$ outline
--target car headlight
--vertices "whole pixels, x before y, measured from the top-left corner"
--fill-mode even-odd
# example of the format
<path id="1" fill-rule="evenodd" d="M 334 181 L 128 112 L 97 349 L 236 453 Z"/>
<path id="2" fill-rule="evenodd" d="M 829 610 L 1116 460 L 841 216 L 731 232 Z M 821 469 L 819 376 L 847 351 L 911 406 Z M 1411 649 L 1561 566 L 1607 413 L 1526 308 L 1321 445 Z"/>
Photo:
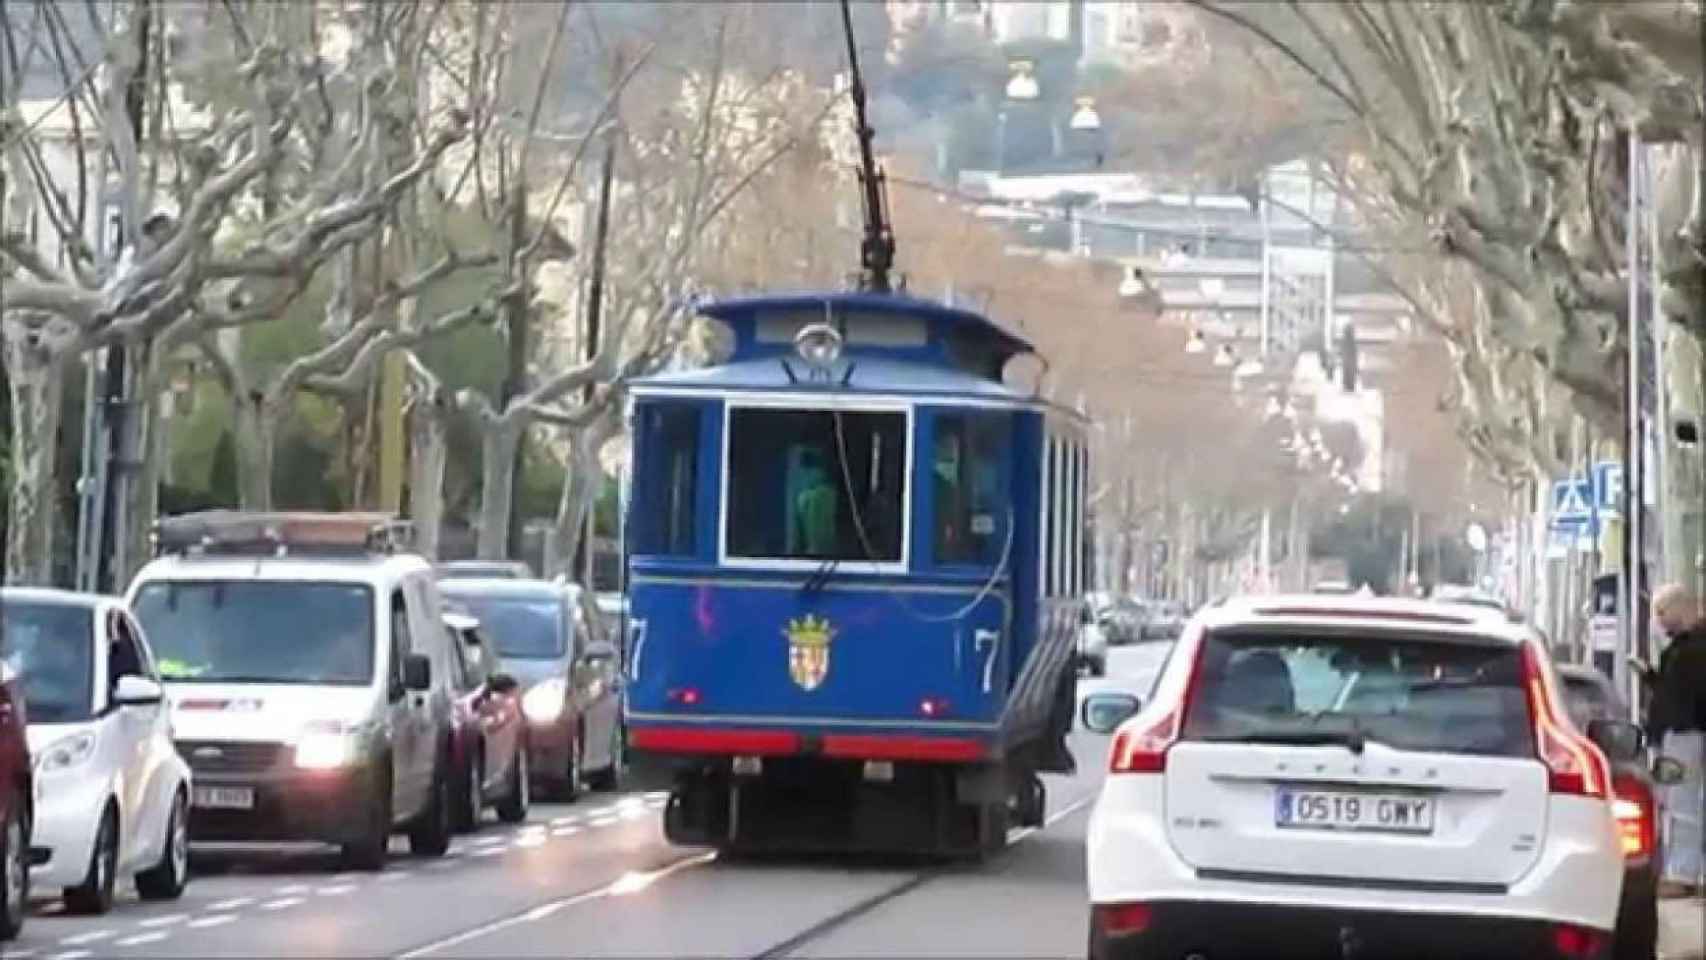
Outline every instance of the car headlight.
<path id="1" fill-rule="evenodd" d="M 353 765 L 363 758 L 365 753 L 367 727 L 335 722 L 309 724 L 299 735 L 295 745 L 295 764 L 300 769 L 334 769 Z"/>
<path id="2" fill-rule="evenodd" d="M 66 737 L 51 744 L 39 754 L 36 764 L 39 773 L 49 773 L 70 768 L 82 763 L 92 755 L 96 742 L 96 735 L 90 731 Z"/>
<path id="3" fill-rule="evenodd" d="M 564 710 L 567 693 L 567 683 L 561 678 L 551 678 L 532 687 L 524 696 L 522 702 L 523 711 L 530 721 L 542 724 L 551 723 L 558 719 Z"/>

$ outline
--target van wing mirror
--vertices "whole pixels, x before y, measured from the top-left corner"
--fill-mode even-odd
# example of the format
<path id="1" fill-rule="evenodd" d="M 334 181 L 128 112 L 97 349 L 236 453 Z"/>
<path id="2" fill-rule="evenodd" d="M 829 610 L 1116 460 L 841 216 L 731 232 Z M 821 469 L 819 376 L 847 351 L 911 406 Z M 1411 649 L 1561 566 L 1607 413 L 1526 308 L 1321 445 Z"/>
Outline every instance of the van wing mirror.
<path id="1" fill-rule="evenodd" d="M 1672 757 L 1660 757 L 1653 765 L 1653 775 L 1656 782 L 1660 785 L 1671 786 L 1683 783 L 1687 776 L 1687 770 L 1683 763 Z"/>
<path id="2" fill-rule="evenodd" d="M 406 656 L 403 663 L 403 685 L 406 690 L 417 692 L 429 690 L 431 686 L 431 663 L 429 658 L 423 654 L 413 653 Z"/>

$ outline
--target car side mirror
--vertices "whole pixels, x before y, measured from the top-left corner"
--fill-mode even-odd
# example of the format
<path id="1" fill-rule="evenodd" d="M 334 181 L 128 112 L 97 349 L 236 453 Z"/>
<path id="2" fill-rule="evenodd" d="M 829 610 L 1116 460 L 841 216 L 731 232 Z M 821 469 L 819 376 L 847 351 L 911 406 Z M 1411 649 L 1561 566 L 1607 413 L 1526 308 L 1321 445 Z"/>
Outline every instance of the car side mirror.
<path id="1" fill-rule="evenodd" d="M 1678 785 L 1687 779 L 1687 770 L 1683 763 L 1671 757 L 1659 757 L 1653 765 L 1653 774 L 1655 782 L 1661 785 L 1668 786 Z"/>
<path id="2" fill-rule="evenodd" d="M 120 706 L 134 706 L 160 704 L 164 698 L 164 687 L 158 682 L 140 675 L 126 675 L 118 678 L 112 698 L 114 704 Z"/>
<path id="3" fill-rule="evenodd" d="M 487 689 L 496 694 L 509 694 L 519 689 L 520 684 L 513 676 L 503 673 L 497 673 L 489 677 L 486 682 Z"/>
<path id="4" fill-rule="evenodd" d="M 1645 734 L 1640 726 L 1628 721 L 1602 718 L 1591 721 L 1588 725 L 1587 736 L 1604 751 L 1611 760 L 1625 762 L 1639 758 L 1645 744 Z"/>
<path id="5" fill-rule="evenodd" d="M 617 656 L 616 648 L 611 644 L 605 641 L 592 641 L 587 644 L 581 656 L 582 662 L 590 664 L 608 660 L 614 660 Z"/>
<path id="6" fill-rule="evenodd" d="M 1128 693 L 1093 693 L 1085 698 L 1081 707 L 1081 718 L 1086 729 L 1099 734 L 1111 733 L 1127 720 L 1138 713 L 1142 706 L 1139 698 Z"/>
<path id="7" fill-rule="evenodd" d="M 429 658 L 422 654 L 408 654 L 405 658 L 403 664 L 403 680 L 404 688 L 409 691 L 419 692 L 429 690 L 431 686 L 431 663 Z"/>

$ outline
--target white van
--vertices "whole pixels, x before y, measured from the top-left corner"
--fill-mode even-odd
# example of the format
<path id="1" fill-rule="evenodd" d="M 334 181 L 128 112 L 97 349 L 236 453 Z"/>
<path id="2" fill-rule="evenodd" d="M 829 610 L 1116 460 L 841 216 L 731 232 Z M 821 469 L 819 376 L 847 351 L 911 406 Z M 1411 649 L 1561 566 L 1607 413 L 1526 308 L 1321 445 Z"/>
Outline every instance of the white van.
<path id="1" fill-rule="evenodd" d="M 205 842 L 326 842 L 338 844 L 356 869 L 382 869 L 392 832 L 405 831 L 413 853 L 439 857 L 450 845 L 453 772 L 449 751 L 452 710 L 450 634 L 443 629 L 433 567 L 421 557 L 400 551 L 396 529 L 387 516 L 368 514 L 244 514 L 221 511 L 165 519 L 157 526 L 159 556 L 137 575 L 126 598 L 154 646 L 160 676 L 171 694 L 175 743 L 194 773 L 190 839 Z"/>

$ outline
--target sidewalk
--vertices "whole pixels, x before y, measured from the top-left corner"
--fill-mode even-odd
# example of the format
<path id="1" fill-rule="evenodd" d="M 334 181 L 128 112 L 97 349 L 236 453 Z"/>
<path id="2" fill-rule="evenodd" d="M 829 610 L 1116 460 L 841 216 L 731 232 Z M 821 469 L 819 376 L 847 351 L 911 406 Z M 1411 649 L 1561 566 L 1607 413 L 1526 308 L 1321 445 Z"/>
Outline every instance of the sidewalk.
<path id="1" fill-rule="evenodd" d="M 1659 903 L 1659 924 L 1658 953 L 1660 960 L 1703 960 L 1706 956 L 1706 900 L 1695 898 L 1661 899 Z"/>

